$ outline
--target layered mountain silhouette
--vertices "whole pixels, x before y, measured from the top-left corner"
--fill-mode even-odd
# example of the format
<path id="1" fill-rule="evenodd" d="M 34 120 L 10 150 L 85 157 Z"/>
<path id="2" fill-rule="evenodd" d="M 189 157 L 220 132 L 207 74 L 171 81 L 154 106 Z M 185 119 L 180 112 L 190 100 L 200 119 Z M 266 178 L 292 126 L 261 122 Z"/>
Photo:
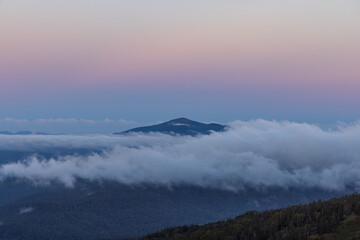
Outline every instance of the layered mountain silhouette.
<path id="1" fill-rule="evenodd" d="M 159 124 L 150 126 L 140 127 L 121 132 L 115 133 L 116 134 L 140 133 L 149 133 L 154 132 L 173 135 L 187 135 L 191 136 L 211 134 L 209 133 L 214 132 L 220 132 L 225 130 L 226 126 L 221 124 L 213 123 L 207 124 L 187 119 L 188 118 L 180 118 L 172 120 Z"/>

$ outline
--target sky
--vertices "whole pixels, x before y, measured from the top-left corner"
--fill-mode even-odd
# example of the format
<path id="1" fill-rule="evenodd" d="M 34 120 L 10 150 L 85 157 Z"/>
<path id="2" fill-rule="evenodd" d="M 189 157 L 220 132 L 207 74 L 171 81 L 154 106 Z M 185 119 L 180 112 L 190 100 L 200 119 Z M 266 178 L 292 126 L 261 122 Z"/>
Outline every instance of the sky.
<path id="1" fill-rule="evenodd" d="M 264 119 L 327 124 L 339 122 L 357 122 L 360 118 L 360 66 L 360 2 L 356 0 L 186 0 L 179 1 L 171 0 L 67 0 L 59 1 L 37 0 L 0 0 L 0 131 L 36 130 L 57 133 L 109 133 L 144 124 L 167 120 L 178 117 L 186 117 L 201 121 L 230 122 L 236 120 Z"/>

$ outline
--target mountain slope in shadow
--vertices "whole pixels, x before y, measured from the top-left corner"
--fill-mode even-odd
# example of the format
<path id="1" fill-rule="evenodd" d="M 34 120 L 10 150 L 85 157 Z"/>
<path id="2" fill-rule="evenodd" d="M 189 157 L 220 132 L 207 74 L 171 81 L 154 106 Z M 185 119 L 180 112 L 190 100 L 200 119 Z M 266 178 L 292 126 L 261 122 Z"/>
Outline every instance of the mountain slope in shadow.
<path id="1" fill-rule="evenodd" d="M 141 133 L 149 133 L 153 132 L 174 135 L 186 135 L 190 136 L 203 135 L 209 134 L 213 132 L 218 132 L 225 131 L 226 127 L 225 125 L 214 123 L 207 124 L 195 121 L 185 118 L 180 118 L 172 120 L 159 124 L 150 126 L 140 127 L 121 132 L 115 133 L 113 134 L 118 134 Z"/>

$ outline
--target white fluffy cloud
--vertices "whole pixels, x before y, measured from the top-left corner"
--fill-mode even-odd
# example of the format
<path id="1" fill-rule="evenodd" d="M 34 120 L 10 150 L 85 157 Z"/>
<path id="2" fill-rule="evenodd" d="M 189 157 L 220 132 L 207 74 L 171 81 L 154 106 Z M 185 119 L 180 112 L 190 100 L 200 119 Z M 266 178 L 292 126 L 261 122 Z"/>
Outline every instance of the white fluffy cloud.
<path id="1" fill-rule="evenodd" d="M 55 159 L 40 160 L 35 156 L 23 162 L 10 163 L 0 166 L 0 177 L 4 178 L 11 177 L 25 178 L 37 181 L 46 181 L 57 180 L 70 187 L 74 184 L 77 177 L 92 180 L 104 179 L 117 181 L 125 184 L 153 184 L 170 186 L 176 184 L 184 184 L 232 190 L 239 190 L 246 186 L 255 187 L 318 187 L 329 190 L 343 190 L 347 187 L 360 187 L 360 124 L 340 126 L 334 130 L 324 130 L 314 125 L 260 120 L 246 122 L 235 122 L 231 123 L 228 131 L 204 136 L 192 137 L 171 136 L 159 134 L 145 135 L 111 136 L 102 135 L 92 136 L 6 136 L 0 137 L 0 145 L 2 149 L 36 149 L 52 147 L 108 148 L 101 154 L 93 154 L 89 156 L 67 156 Z"/>

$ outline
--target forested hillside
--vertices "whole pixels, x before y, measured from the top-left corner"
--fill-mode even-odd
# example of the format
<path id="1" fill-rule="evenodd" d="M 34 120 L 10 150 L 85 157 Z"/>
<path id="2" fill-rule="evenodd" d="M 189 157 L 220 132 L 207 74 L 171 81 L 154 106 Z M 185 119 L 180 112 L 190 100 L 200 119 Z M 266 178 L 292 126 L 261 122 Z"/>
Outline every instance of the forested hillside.
<path id="1" fill-rule="evenodd" d="M 260 213 L 255 211 L 249 212 L 230 220 L 213 223 L 201 226 L 186 226 L 167 229 L 147 236 L 141 240 L 159 240 L 163 239 L 184 240 L 204 240 L 209 239 L 234 240 L 261 240 L 265 239 L 274 240 L 284 239 L 289 240 L 312 239 L 325 240 L 335 239 L 344 240 L 355 240 L 360 239 L 360 194 L 354 194 L 344 197 L 330 200 L 325 202 L 321 201 L 314 202 L 306 205 L 296 205 L 288 208 L 276 210 L 271 210 Z"/>

